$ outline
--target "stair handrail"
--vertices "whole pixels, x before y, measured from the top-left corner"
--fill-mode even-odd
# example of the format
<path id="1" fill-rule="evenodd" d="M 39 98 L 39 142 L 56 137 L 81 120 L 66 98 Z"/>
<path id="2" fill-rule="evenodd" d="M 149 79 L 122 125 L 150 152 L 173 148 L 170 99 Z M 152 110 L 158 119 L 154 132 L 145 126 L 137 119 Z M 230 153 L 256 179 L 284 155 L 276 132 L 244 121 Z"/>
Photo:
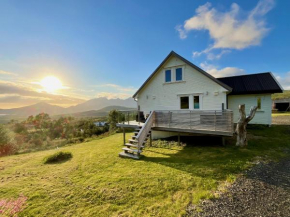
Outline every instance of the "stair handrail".
<path id="1" fill-rule="evenodd" d="M 135 139 L 138 141 L 138 149 L 140 149 L 140 148 L 144 142 L 149 132 L 150 131 L 153 124 L 154 123 L 155 111 L 152 111 L 146 121 L 137 135 Z"/>

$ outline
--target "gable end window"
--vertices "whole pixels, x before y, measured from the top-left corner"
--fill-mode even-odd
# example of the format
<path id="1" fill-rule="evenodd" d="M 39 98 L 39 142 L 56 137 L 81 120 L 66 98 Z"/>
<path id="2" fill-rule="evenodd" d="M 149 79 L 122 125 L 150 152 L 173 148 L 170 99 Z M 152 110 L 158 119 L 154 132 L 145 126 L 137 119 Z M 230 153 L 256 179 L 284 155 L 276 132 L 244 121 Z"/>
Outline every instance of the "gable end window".
<path id="1" fill-rule="evenodd" d="M 176 74 L 176 81 L 182 81 L 183 80 L 182 75 L 182 68 L 176 68 L 175 72 L 176 72 L 175 76 Z"/>
<path id="2" fill-rule="evenodd" d="M 261 97 L 258 97 L 257 100 L 257 106 L 260 111 L 261 108 Z"/>
<path id="3" fill-rule="evenodd" d="M 185 97 L 180 97 L 180 109 L 189 109 L 189 97 L 187 96 Z"/>
<path id="4" fill-rule="evenodd" d="M 165 73 L 165 82 L 171 82 L 171 70 L 166 70 Z"/>

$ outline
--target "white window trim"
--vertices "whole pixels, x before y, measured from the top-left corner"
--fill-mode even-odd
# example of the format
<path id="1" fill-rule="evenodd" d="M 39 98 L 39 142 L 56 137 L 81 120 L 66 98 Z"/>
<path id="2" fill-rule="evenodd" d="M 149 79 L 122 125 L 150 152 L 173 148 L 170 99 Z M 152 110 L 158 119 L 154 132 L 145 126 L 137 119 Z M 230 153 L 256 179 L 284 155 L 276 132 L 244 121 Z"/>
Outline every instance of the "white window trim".
<path id="1" fill-rule="evenodd" d="M 191 99 L 190 101 L 190 95 L 180 95 L 179 98 L 179 109 L 182 110 L 190 110 L 190 103 Z M 188 97 L 189 108 L 187 109 L 182 109 L 181 106 L 181 97 Z"/>
<path id="2" fill-rule="evenodd" d="M 193 106 L 192 110 L 202 110 L 203 95 L 201 94 L 194 94 L 192 95 L 193 101 Z M 199 108 L 197 109 L 194 108 L 194 96 L 198 96 L 199 98 Z"/>
<path id="3" fill-rule="evenodd" d="M 177 65 L 179 66 L 175 66 L 164 68 L 164 83 L 168 84 L 172 83 L 176 83 L 185 82 L 185 65 Z M 178 68 L 182 68 L 182 80 L 178 80 L 177 82 L 176 77 L 176 69 Z M 167 70 L 171 70 L 171 82 L 166 82 L 166 72 Z"/>
<path id="4" fill-rule="evenodd" d="M 201 93 L 195 93 L 191 94 L 178 94 L 179 105 L 179 109 L 182 110 L 203 110 L 203 94 Z M 183 97 L 189 97 L 189 108 L 187 109 L 181 109 L 181 100 L 180 98 Z M 199 105 L 200 103 L 199 109 L 195 109 L 194 106 L 194 96 L 199 96 Z"/>
<path id="5" fill-rule="evenodd" d="M 173 78 L 172 75 L 172 69 L 171 68 L 168 68 L 164 69 L 164 83 L 172 83 Z M 166 72 L 167 70 L 171 70 L 171 81 L 167 82 L 166 79 Z"/>

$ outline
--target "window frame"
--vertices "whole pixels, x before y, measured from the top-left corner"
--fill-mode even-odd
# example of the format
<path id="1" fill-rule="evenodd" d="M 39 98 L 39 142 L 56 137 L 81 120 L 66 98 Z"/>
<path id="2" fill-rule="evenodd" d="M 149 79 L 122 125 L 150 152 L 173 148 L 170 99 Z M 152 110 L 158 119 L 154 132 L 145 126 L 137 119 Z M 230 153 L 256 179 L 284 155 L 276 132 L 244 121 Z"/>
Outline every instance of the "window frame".
<path id="1" fill-rule="evenodd" d="M 167 67 L 163 69 L 164 73 L 164 84 L 177 83 L 181 82 L 185 82 L 185 65 L 176 65 L 178 66 Z M 182 80 L 176 80 L 176 69 L 178 69 L 181 68 L 181 76 Z M 171 81 L 166 81 L 166 73 L 169 69 L 171 72 Z"/>
<path id="2" fill-rule="evenodd" d="M 165 83 L 172 83 L 172 69 L 170 68 L 166 69 L 165 69 L 164 73 L 165 75 L 164 74 Z M 170 71 L 170 81 L 167 81 L 167 72 Z"/>
<path id="3" fill-rule="evenodd" d="M 179 82 L 184 80 L 183 77 L 183 70 L 184 72 L 183 67 L 176 67 L 174 68 L 175 72 L 175 82 Z M 177 80 L 177 69 L 181 69 L 181 80 Z"/>
<path id="4" fill-rule="evenodd" d="M 193 110 L 201 110 L 201 95 L 193 95 Z M 195 108 L 194 103 L 194 98 L 197 97 L 198 97 L 199 103 L 199 108 Z"/>
<path id="5" fill-rule="evenodd" d="M 191 96 L 188 95 L 186 96 L 180 96 L 179 98 L 180 110 L 189 110 L 190 108 L 190 98 L 189 97 Z M 181 102 L 182 98 L 187 98 L 188 100 L 188 108 L 182 108 L 182 103 Z"/>

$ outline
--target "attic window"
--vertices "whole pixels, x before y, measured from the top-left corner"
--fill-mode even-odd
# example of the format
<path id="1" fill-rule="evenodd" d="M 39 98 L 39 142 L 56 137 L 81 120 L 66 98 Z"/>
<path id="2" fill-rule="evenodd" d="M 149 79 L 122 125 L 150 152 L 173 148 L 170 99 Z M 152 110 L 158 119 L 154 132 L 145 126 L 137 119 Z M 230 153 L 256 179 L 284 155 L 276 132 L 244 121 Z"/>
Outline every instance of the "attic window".
<path id="1" fill-rule="evenodd" d="M 176 68 L 176 81 L 182 81 L 183 80 L 182 75 L 182 68 Z"/>
<path id="2" fill-rule="evenodd" d="M 171 82 L 171 70 L 169 69 L 170 70 L 166 70 L 165 73 L 165 82 Z"/>
<path id="3" fill-rule="evenodd" d="M 261 109 L 261 97 L 258 97 L 257 100 L 257 105 L 258 109 Z"/>

